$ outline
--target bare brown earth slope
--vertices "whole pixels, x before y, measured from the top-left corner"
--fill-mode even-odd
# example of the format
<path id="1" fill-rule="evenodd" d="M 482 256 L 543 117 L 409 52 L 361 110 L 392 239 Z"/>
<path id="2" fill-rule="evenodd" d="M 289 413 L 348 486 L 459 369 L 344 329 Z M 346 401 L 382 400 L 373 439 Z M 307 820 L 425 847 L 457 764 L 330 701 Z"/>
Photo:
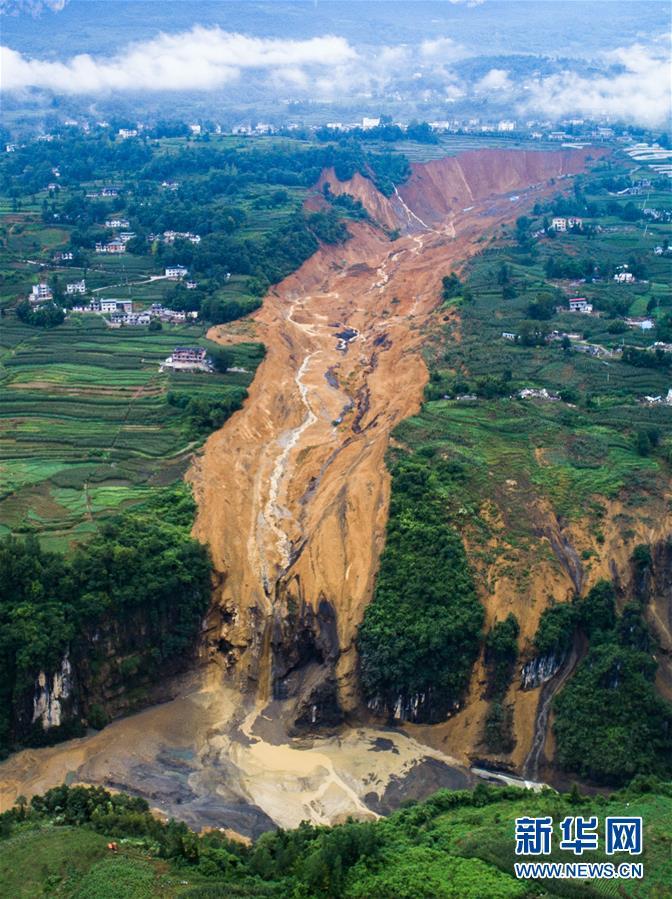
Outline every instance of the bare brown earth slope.
<path id="1" fill-rule="evenodd" d="M 302 820 L 333 821 L 351 813 L 368 816 L 385 811 L 405 797 L 427 794 L 440 785 L 462 786 L 470 776 L 451 756 L 467 757 L 469 726 L 454 752 L 448 739 L 439 750 L 428 748 L 426 729 L 418 732 L 422 742 L 404 732 L 369 726 L 340 726 L 342 720 L 367 721 L 357 690 L 356 630 L 371 595 L 384 535 L 390 480 L 383 460 L 392 428 L 419 408 L 428 373 L 418 350 L 439 301 L 441 279 L 480 247 L 478 240 L 558 186 L 554 181 L 584 170 L 589 152 L 478 151 L 413 167 L 411 178 L 389 199 L 360 175 L 345 183 L 326 172 L 332 191 L 358 196 L 375 221 L 349 224 L 352 238 L 341 246 L 325 246 L 267 296 L 260 311 L 236 328 L 214 328 L 209 335 L 224 343 L 253 334 L 268 347 L 244 407 L 210 438 L 189 475 L 199 507 L 194 533 L 211 547 L 218 580 L 204 631 L 201 667 L 174 701 L 111 725 L 99 734 L 53 748 L 21 752 L 0 767 L 4 805 L 18 793 L 29 794 L 63 780 L 104 783 L 147 795 L 161 809 L 197 824 L 219 824 L 252 834 L 275 822 L 287 826 Z M 399 229 L 403 236 L 391 242 L 385 230 Z M 333 728 L 330 736 L 314 736 L 325 725 Z"/>

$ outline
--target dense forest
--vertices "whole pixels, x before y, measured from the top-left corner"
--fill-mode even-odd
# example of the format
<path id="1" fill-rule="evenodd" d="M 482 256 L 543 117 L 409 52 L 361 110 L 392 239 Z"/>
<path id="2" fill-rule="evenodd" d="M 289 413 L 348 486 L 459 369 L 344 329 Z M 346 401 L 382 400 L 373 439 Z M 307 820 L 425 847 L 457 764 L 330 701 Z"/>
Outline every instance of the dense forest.
<path id="1" fill-rule="evenodd" d="M 441 478 L 452 477 L 449 466 L 430 467 L 420 459 L 402 459 L 393 469 L 393 482 L 386 541 L 372 602 L 367 606 L 358 637 L 363 691 L 371 707 L 399 719 L 431 721 L 441 720 L 457 706 L 468 684 L 472 666 L 478 652 L 484 613 L 476 594 L 469 566 L 460 535 L 447 524 L 441 497 Z"/>
<path id="2" fill-rule="evenodd" d="M 104 687 L 114 683 L 126 690 L 147 688 L 152 679 L 179 670 L 186 662 L 210 597 L 210 563 L 207 549 L 188 536 L 194 515 L 194 502 L 185 487 L 159 491 L 150 501 L 103 524 L 97 534 L 71 556 L 42 550 L 36 538 L 5 538 L 0 545 L 0 752 L 4 754 L 21 743 L 36 745 L 61 739 L 83 731 L 83 721 L 100 728 L 110 712 L 101 698 Z M 68 681 L 56 721 L 47 729 L 35 703 L 41 692 L 48 700 L 49 686 L 55 673 Z M 46 693 L 37 683 L 39 672 L 45 672 Z"/>

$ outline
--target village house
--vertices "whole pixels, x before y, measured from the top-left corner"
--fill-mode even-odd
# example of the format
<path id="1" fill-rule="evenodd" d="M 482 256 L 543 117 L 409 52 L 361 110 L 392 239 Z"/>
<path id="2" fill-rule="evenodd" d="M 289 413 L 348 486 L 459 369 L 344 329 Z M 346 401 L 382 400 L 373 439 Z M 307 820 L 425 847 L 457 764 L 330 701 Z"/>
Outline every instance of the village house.
<path id="1" fill-rule="evenodd" d="M 114 218 L 105 221 L 105 227 L 113 229 L 128 228 L 129 226 L 129 221 L 126 219 Z"/>
<path id="2" fill-rule="evenodd" d="M 197 289 L 198 285 L 196 281 L 192 280 L 186 280 L 185 285 L 186 289 L 191 290 Z"/>
<path id="3" fill-rule="evenodd" d="M 593 311 L 593 305 L 584 298 L 570 298 L 568 302 L 569 304 L 569 311 L 585 314 L 591 314 Z"/>
<path id="4" fill-rule="evenodd" d="M 167 190 L 176 191 L 180 188 L 180 182 L 172 181 L 163 181 L 161 186 Z"/>
<path id="5" fill-rule="evenodd" d="M 559 395 L 555 392 L 549 391 L 545 388 L 538 389 L 534 388 L 523 388 L 518 393 L 518 397 L 522 399 L 536 399 L 554 402 L 560 399 Z"/>
<path id="6" fill-rule="evenodd" d="M 201 236 L 191 232 L 183 232 L 168 230 L 163 232 L 163 239 L 165 243 L 170 245 L 174 244 L 175 240 L 180 239 L 188 241 L 196 245 L 200 244 L 201 240 Z"/>
<path id="7" fill-rule="evenodd" d="M 212 371 L 212 365 L 207 356 L 205 349 L 200 347 L 176 347 L 168 358 L 162 364 L 160 369 L 183 370 L 191 370 Z"/>
<path id="8" fill-rule="evenodd" d="M 648 317 L 630 317 L 625 319 L 626 324 L 631 327 L 640 329 L 644 331 L 652 330 L 655 326 L 654 320 Z"/>
<path id="9" fill-rule="evenodd" d="M 136 237 L 136 232 L 124 231 L 120 233 L 118 239 L 124 244 L 128 243 L 128 242 Z"/>
<path id="10" fill-rule="evenodd" d="M 53 259 L 54 262 L 69 262 L 73 261 L 74 257 L 74 253 L 69 251 L 67 252 L 59 252 L 54 254 Z"/>
<path id="11" fill-rule="evenodd" d="M 147 312 L 141 312 L 137 313 L 130 312 L 126 313 L 112 313 L 110 317 L 110 322 L 114 325 L 145 326 L 149 324 L 151 320 L 151 315 Z"/>
<path id="12" fill-rule="evenodd" d="M 124 139 L 132 138 L 138 136 L 138 129 L 132 129 L 120 128 L 118 131 L 118 137 L 123 140 Z"/>
<path id="13" fill-rule="evenodd" d="M 624 284 L 634 283 L 635 279 L 634 275 L 630 272 L 626 271 L 617 272 L 614 276 L 614 281 L 618 283 Z"/>
<path id="14" fill-rule="evenodd" d="M 98 301 L 99 309 L 103 314 L 110 313 L 132 313 L 132 300 L 112 299 L 101 299 Z"/>
<path id="15" fill-rule="evenodd" d="M 32 286 L 29 302 L 34 305 L 38 305 L 44 303 L 49 302 L 53 300 L 53 294 L 51 289 L 46 282 L 41 282 Z"/>
<path id="16" fill-rule="evenodd" d="M 100 197 L 118 197 L 118 189 L 114 187 L 103 187 L 100 193 Z"/>
<path id="17" fill-rule="evenodd" d="M 672 388 L 669 388 L 666 397 L 659 395 L 655 396 L 651 395 L 647 395 L 643 397 L 643 402 L 648 405 L 663 405 L 672 406 Z"/>
<path id="18" fill-rule="evenodd" d="M 180 265 L 175 266 L 170 266 L 165 268 L 165 277 L 171 280 L 179 280 L 184 279 L 188 272 L 187 267 Z"/>
<path id="19" fill-rule="evenodd" d="M 95 253 L 106 254 L 120 254 L 126 252 L 126 247 L 124 242 L 118 239 L 114 239 L 105 244 L 101 243 L 96 243 L 95 248 Z"/>
<path id="20" fill-rule="evenodd" d="M 84 294 L 86 291 L 86 283 L 84 279 L 75 282 L 67 283 L 66 286 L 66 293 L 69 295 L 80 294 Z"/>
<path id="21" fill-rule="evenodd" d="M 583 219 L 576 217 L 570 217 L 566 218 L 560 217 L 555 217 L 552 219 L 551 226 L 555 232 L 564 232 L 576 228 L 580 229 L 583 228 Z"/>
<path id="22" fill-rule="evenodd" d="M 503 339 L 505 339 L 511 341 L 515 341 L 517 336 L 515 332 L 511 332 L 503 331 L 501 335 Z"/>

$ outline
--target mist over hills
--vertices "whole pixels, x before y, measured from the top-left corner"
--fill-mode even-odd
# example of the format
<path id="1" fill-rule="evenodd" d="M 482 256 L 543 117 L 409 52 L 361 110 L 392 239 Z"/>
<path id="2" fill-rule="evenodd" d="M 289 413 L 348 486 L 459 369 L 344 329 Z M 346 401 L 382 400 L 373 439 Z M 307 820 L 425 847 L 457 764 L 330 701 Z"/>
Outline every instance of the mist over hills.
<path id="1" fill-rule="evenodd" d="M 405 120 L 421 118 L 447 119 L 453 115 L 560 119 L 575 116 L 664 128 L 670 112 L 670 93 L 666 75 L 669 17 L 666 5 L 650 0 L 641 3 L 609 2 L 583 2 L 562 3 L 551 0 L 488 0 L 482 3 L 452 2 L 382 3 L 378 2 L 158 3 L 147 0 L 124 0 L 116 3 L 52 0 L 45 2 L 4 3 L 2 73 L 5 108 L 10 111 L 59 109 L 61 113 L 151 115 L 153 111 L 213 118 L 229 125 L 238 117 L 255 115 L 278 124 L 299 120 L 320 121 L 384 113 Z"/>

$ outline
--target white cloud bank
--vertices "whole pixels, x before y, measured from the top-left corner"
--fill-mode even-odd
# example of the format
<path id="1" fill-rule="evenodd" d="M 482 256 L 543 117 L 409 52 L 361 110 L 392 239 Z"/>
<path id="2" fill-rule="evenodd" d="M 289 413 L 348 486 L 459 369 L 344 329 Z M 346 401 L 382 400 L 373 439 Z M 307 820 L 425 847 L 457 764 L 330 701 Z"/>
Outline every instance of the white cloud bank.
<path id="1" fill-rule="evenodd" d="M 605 116 L 653 127 L 667 127 L 672 113 L 672 87 L 670 79 L 668 39 L 650 47 L 637 44 L 614 50 L 604 56 L 605 62 L 616 66 L 615 70 L 601 75 L 585 76 L 575 71 L 567 71 L 541 79 L 526 81 L 524 85 L 527 95 L 519 107 L 524 111 L 542 113 L 556 119 L 574 114 L 594 118 Z"/>
<path id="2" fill-rule="evenodd" d="M 9 48 L 3 47 L 0 65 L 0 80 L 4 91 L 16 91 L 29 88 L 43 88 L 66 94 L 139 90 L 160 91 L 187 90 L 211 90 L 236 80 L 244 69 L 299 70 L 304 67 L 328 68 L 355 61 L 358 55 L 342 37 L 328 36 L 299 41 L 255 38 L 223 31 L 219 28 L 205 28 L 198 26 L 189 31 L 173 35 L 163 34 L 152 40 L 131 45 L 125 52 L 107 59 L 95 58 L 87 54 L 76 55 L 66 62 L 43 61 L 27 58 Z"/>
<path id="3" fill-rule="evenodd" d="M 458 78 L 452 66 L 470 54 L 450 38 L 443 36 L 414 45 L 383 46 L 358 51 L 344 38 L 332 35 L 303 40 L 266 39 L 197 26 L 187 32 L 159 35 L 152 40 L 134 43 L 112 57 L 95 57 L 83 53 L 63 62 L 32 59 L 8 48 L 1 48 L 0 84 L 7 93 L 36 88 L 63 94 L 100 94 L 129 91 L 207 91 L 233 84 L 245 73 L 271 88 L 292 90 L 317 99 L 339 99 L 384 95 L 397 89 L 402 80 L 417 77 L 417 67 L 430 81 L 434 94 L 425 98 L 430 101 L 438 95 L 459 99 L 472 94 L 477 101 L 486 98 L 521 115 L 541 115 L 555 120 L 572 115 L 595 118 L 604 116 L 654 127 L 666 127 L 670 116 L 670 86 L 667 41 L 660 40 L 647 47 L 637 44 L 608 53 L 585 75 L 587 63 L 577 60 L 576 68 L 548 76 L 514 79 L 506 69 L 493 68 L 474 84 Z"/>

